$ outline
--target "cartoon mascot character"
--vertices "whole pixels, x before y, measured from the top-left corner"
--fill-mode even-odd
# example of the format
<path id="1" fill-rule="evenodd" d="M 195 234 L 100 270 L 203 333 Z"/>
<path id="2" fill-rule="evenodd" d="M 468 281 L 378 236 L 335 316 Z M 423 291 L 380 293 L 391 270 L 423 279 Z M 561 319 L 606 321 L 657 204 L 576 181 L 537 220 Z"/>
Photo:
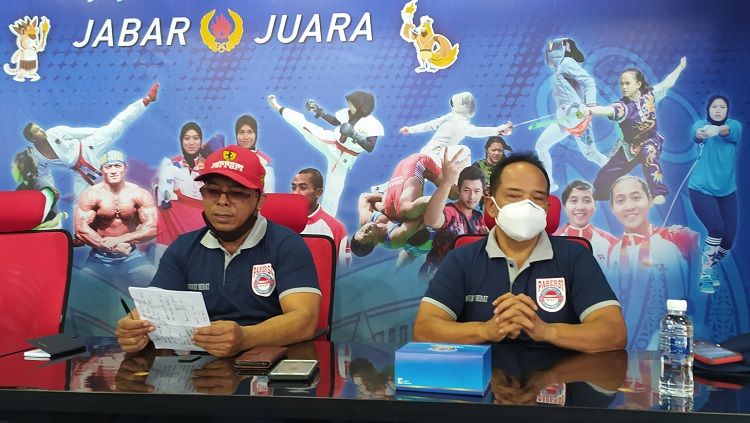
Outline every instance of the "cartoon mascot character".
<path id="1" fill-rule="evenodd" d="M 426 15 L 421 17 L 419 26 L 414 25 L 413 20 L 417 8 L 416 4 L 418 0 L 414 0 L 407 3 L 401 11 L 401 16 L 403 22 L 400 35 L 406 41 L 414 44 L 417 51 L 417 58 L 420 64 L 414 71 L 418 73 L 427 72 L 433 73 L 450 66 L 456 61 L 459 50 L 459 43 L 453 45 L 445 36 L 435 33 L 433 29 L 433 19 Z"/>
<path id="2" fill-rule="evenodd" d="M 49 20 L 44 15 L 41 19 L 41 32 L 38 26 L 38 17 L 30 18 L 26 15 L 23 19 L 19 19 L 9 26 L 10 31 L 16 36 L 16 44 L 18 49 L 12 54 L 10 62 L 16 66 L 11 68 L 10 64 L 4 64 L 3 69 L 7 74 L 12 76 L 15 81 L 22 82 L 26 80 L 35 81 L 39 80 L 40 76 L 37 72 L 39 68 L 38 59 L 38 53 L 44 51 L 50 26 Z"/>

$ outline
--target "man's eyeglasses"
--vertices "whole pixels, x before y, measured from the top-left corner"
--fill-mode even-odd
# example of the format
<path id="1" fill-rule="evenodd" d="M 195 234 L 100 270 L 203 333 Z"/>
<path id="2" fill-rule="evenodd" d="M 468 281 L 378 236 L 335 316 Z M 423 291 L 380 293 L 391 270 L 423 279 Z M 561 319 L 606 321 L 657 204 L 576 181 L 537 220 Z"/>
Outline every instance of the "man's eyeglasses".
<path id="1" fill-rule="evenodd" d="M 199 189 L 203 198 L 215 201 L 219 199 L 223 193 L 225 194 L 230 202 L 241 202 L 249 200 L 260 195 L 260 191 L 256 190 L 247 190 L 231 188 L 227 190 L 223 190 L 215 187 L 204 186 Z"/>

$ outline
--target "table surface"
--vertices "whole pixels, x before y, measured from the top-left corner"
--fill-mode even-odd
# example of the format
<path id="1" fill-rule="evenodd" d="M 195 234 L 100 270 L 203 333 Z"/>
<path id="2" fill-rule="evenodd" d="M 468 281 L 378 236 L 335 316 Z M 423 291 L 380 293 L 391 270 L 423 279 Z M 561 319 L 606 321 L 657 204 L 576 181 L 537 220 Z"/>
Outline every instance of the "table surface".
<path id="1" fill-rule="evenodd" d="M 321 368 L 312 380 L 304 382 L 276 382 L 263 375 L 244 375 L 233 372 L 233 358 L 221 359 L 210 356 L 149 349 L 128 357 L 122 352 L 113 338 L 88 338 L 86 353 L 53 361 L 25 360 L 21 352 L 0 357 L 0 411 L 14 413 L 142 414 L 170 416 L 243 416 L 251 409 L 254 416 L 286 418 L 404 421 L 423 421 L 430 416 L 438 418 L 454 415 L 466 416 L 474 420 L 496 420 L 500 416 L 534 421 L 552 417 L 557 421 L 579 421 L 583 418 L 616 421 L 654 420 L 663 421 L 733 420 L 750 412 L 750 391 L 744 378 L 717 379 L 696 373 L 692 413 L 664 412 L 658 390 L 660 368 L 657 354 L 647 351 L 621 351 L 592 354 L 583 354 L 549 348 L 531 348 L 519 345 L 495 345 L 492 349 L 492 379 L 489 392 L 484 397 L 410 392 L 395 389 L 393 374 L 394 353 L 398 346 L 386 344 L 352 344 L 317 341 L 290 346 L 288 358 L 317 359 Z"/>

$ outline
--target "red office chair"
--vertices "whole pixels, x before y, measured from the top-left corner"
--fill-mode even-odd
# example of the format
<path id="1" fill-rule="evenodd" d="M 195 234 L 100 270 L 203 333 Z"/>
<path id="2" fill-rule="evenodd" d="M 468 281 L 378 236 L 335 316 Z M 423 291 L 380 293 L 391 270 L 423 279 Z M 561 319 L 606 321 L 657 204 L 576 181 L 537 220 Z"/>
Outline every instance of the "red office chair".
<path id="1" fill-rule="evenodd" d="M 70 234 L 63 230 L 34 231 L 28 230 L 40 224 L 50 207 L 49 199 L 39 191 L 0 192 L 0 204 L 5 205 L 0 212 L 0 309 L 4 313 L 0 323 L 0 355 L 21 351 L 32 347 L 24 340 L 58 333 L 62 330 L 72 264 L 72 242 Z"/>
<path id="2" fill-rule="evenodd" d="M 460 235 L 456 240 L 454 244 L 454 248 L 457 248 L 474 243 L 475 242 L 483 239 L 488 235 L 484 234 L 466 234 L 464 235 Z M 557 238 L 563 238 L 567 240 L 572 242 L 577 243 L 585 247 L 589 250 L 593 250 L 589 240 L 584 238 L 575 236 L 554 236 Z"/>
<path id="3" fill-rule="evenodd" d="M 315 338 L 325 335 L 330 341 L 330 329 L 332 321 L 333 307 L 333 300 L 335 288 L 336 266 L 336 249 L 333 239 L 324 235 L 303 234 L 302 237 L 312 254 L 317 273 L 319 285 L 321 292 L 321 300 L 318 323 L 316 330 Z"/>
<path id="4" fill-rule="evenodd" d="M 4 204 L 0 211 L 0 232 L 17 232 L 30 230 L 42 223 L 52 207 L 54 203 L 54 198 L 50 198 L 40 191 L 34 190 L 25 190 L 23 191 L 0 191 L 0 204 Z"/>
<path id="5" fill-rule="evenodd" d="M 285 193 L 268 193 L 260 213 L 269 220 L 273 222 L 287 227 L 297 233 L 301 233 L 307 224 L 308 206 L 307 198 L 299 194 Z"/>
<path id="6" fill-rule="evenodd" d="M 311 252 L 316 269 L 320 288 L 322 294 L 318 324 L 315 339 L 325 334 L 328 338 L 332 319 L 334 287 L 336 264 L 336 250 L 334 242 L 330 237 L 322 235 L 302 234 L 303 239 Z M 272 222 L 285 226 L 298 233 L 303 231 L 307 223 L 308 203 L 306 198 L 300 194 L 277 193 L 269 193 L 261 211 L 262 215 Z"/>
<path id="7" fill-rule="evenodd" d="M 334 352 L 334 344 L 329 341 L 315 341 L 314 345 L 316 352 L 317 359 L 319 363 L 319 379 L 316 391 L 316 396 L 322 398 L 329 398 L 333 395 L 335 384 L 335 367 L 336 363 Z"/>
<path id="8" fill-rule="evenodd" d="M 565 236 L 561 238 L 564 238 L 572 242 L 578 243 L 579 244 L 585 247 L 589 250 L 591 251 L 592 250 L 592 246 L 589 240 L 585 238 L 581 237 L 573 236 Z"/>
<path id="9" fill-rule="evenodd" d="M 6 388 L 13 388 L 29 390 L 30 388 L 57 391 L 65 390 L 66 386 L 66 378 L 70 370 L 69 370 L 64 361 L 53 363 L 43 362 L 32 360 L 25 360 L 22 354 L 18 353 L 5 356 L 0 358 L 0 387 Z"/>
<path id="10" fill-rule="evenodd" d="M 458 236 L 454 243 L 454 248 L 459 248 L 473 243 L 485 239 L 487 236 L 487 234 L 466 234 Z"/>

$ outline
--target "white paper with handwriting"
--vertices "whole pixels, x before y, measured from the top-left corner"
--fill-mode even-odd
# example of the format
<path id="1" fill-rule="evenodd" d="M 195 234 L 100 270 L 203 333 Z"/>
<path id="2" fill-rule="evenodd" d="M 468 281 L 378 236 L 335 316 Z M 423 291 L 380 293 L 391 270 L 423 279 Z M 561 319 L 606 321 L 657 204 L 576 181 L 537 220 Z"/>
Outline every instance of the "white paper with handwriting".
<path id="1" fill-rule="evenodd" d="M 157 356 L 149 370 L 149 374 L 146 383 L 154 387 L 154 393 L 166 393 L 175 394 L 192 393 L 197 392 L 192 382 L 196 378 L 195 371 L 201 369 L 209 363 L 215 360 L 216 357 L 205 355 L 189 355 L 187 356 Z"/>
<path id="2" fill-rule="evenodd" d="M 194 291 L 177 291 L 154 288 L 129 287 L 129 291 L 141 318 L 154 324 L 156 330 L 148 335 L 156 348 L 203 351 L 203 349 L 193 344 L 192 340 L 194 328 L 209 326 L 210 322 L 202 294 Z"/>

